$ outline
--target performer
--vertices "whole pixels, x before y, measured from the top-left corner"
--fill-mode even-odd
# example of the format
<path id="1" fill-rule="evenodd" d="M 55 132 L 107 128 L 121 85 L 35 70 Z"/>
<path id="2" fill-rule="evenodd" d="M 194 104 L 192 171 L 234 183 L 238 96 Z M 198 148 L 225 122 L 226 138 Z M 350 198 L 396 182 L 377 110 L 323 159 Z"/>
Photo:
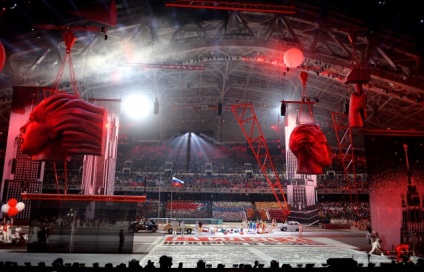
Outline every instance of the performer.
<path id="1" fill-rule="evenodd" d="M 171 223 L 173 237 L 176 237 L 177 233 L 177 229 L 179 225 L 179 223 L 175 218 Z"/>
<path id="2" fill-rule="evenodd" d="M 123 229 L 120 229 L 119 236 L 119 253 L 123 253 L 123 248 L 125 240 L 125 237 Z"/>
<path id="3" fill-rule="evenodd" d="M 184 236 L 185 230 L 185 222 L 183 221 L 180 222 L 181 236 Z"/>
<path id="4" fill-rule="evenodd" d="M 403 259 L 404 255 L 409 254 L 409 245 L 405 243 L 403 243 L 401 244 L 396 246 L 395 248 L 396 254 L 397 252 L 396 258 L 398 262 L 403 262 Z"/>
<path id="5" fill-rule="evenodd" d="M 378 232 L 374 232 L 372 236 L 372 248 L 368 254 L 370 255 L 375 252 L 378 254 L 381 254 L 379 255 L 384 256 L 383 252 L 382 254 L 381 246 L 380 244 L 381 240 L 379 236 Z"/>
<path id="6" fill-rule="evenodd" d="M 299 224 L 299 237 L 302 237 L 303 231 L 304 228 L 302 224 Z"/>

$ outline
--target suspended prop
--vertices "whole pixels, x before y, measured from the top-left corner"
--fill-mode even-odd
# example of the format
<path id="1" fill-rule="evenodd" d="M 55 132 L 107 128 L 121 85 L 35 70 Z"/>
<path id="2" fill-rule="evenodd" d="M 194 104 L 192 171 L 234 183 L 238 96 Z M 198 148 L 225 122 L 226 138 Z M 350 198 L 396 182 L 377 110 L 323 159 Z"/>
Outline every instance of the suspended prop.
<path id="1" fill-rule="evenodd" d="M 294 68 L 299 66 L 303 63 L 304 59 L 304 56 L 302 51 L 296 48 L 291 48 L 287 50 L 284 55 L 284 62 L 286 66 L 290 68 Z"/>
<path id="2" fill-rule="evenodd" d="M 0 72 L 1 74 L 2 70 L 4 67 L 6 59 L 6 53 L 4 47 L 0 41 Z"/>
<path id="3" fill-rule="evenodd" d="M 362 83 L 356 83 L 355 86 L 355 91 L 351 94 L 350 98 L 349 107 L 349 114 L 348 118 L 349 122 L 349 126 L 355 128 L 362 128 L 364 120 L 367 118 L 366 105 L 366 95 L 363 91 Z"/>
<path id="4" fill-rule="evenodd" d="M 2 212 L 6 213 L 9 217 L 13 217 L 14 216 L 25 208 L 25 204 L 22 202 L 18 202 L 15 198 L 11 198 L 7 203 L 2 205 L 1 210 Z"/>

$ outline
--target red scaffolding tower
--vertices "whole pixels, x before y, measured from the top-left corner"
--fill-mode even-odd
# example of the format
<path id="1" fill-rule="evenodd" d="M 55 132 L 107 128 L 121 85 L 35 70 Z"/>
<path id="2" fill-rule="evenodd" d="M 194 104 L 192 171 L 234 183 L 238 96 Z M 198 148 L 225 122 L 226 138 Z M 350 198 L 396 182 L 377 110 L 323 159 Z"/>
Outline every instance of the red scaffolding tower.
<path id="1" fill-rule="evenodd" d="M 273 163 L 264 137 L 252 105 L 253 104 L 249 103 L 247 104 L 242 104 L 232 105 L 231 109 L 237 120 L 256 159 L 267 182 L 273 193 L 284 216 L 288 216 L 290 213 L 287 201 L 277 172 Z M 269 178 L 269 173 L 273 173 L 275 178 L 274 182 Z"/>

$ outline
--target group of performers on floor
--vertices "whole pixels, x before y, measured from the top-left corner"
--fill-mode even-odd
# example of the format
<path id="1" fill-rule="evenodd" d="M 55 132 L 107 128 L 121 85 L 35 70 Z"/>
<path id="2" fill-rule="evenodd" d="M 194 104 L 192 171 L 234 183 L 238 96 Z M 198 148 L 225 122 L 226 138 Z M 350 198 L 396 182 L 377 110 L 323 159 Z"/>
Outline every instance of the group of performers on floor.
<path id="1" fill-rule="evenodd" d="M 399 263 L 407 263 L 411 261 L 411 256 L 419 256 L 419 238 L 415 232 L 412 238 L 412 244 L 410 248 L 409 243 L 402 243 L 393 248 L 396 253 L 396 261 Z M 378 233 L 379 232 L 371 231 L 369 230 L 367 234 L 369 241 L 372 246 L 371 250 L 368 252 L 368 256 L 371 256 L 371 254 L 377 254 L 383 256 L 390 255 L 390 251 L 384 250 L 381 246 L 382 241 Z"/>
<path id="2" fill-rule="evenodd" d="M 277 227 L 277 224 L 275 219 L 273 219 L 269 225 L 265 221 L 261 220 L 244 220 L 240 228 L 219 228 L 217 229 L 213 228 L 208 228 L 211 233 L 211 234 L 215 234 L 216 232 L 220 232 L 226 234 L 259 234 L 272 233 L 272 229 Z"/>

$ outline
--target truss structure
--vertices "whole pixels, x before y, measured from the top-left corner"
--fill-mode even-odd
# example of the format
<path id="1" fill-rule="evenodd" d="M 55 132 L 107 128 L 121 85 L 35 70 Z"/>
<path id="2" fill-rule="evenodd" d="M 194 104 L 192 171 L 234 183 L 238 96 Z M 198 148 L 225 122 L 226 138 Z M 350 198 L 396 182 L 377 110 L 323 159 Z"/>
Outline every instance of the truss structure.
<path id="1" fill-rule="evenodd" d="M 200 1 L 184 0 L 180 0 L 169 3 L 164 4 L 169 7 L 190 8 L 204 9 L 223 10 L 239 11 L 262 12 L 266 13 L 287 14 L 295 14 L 295 6 L 293 5 L 270 4 L 264 3 L 251 3 L 236 1 L 226 1 L 204 0 Z"/>
<path id="2" fill-rule="evenodd" d="M 339 152 L 339 157 L 342 163 L 344 174 L 344 179 L 349 192 L 350 200 L 352 204 L 359 202 L 358 195 L 357 173 L 356 168 L 356 159 L 354 139 L 355 135 L 354 128 L 350 127 L 348 123 L 348 115 L 342 113 L 332 112 L 332 118 L 337 140 Z M 352 194 L 352 186 L 355 193 L 355 200 L 353 199 Z M 351 184 L 350 180 L 349 174 L 353 175 L 353 181 Z M 359 135 L 358 131 L 356 131 L 356 135 Z"/>
<path id="3" fill-rule="evenodd" d="M 72 201 L 84 201 L 107 202 L 135 202 L 139 203 L 141 202 L 145 202 L 147 196 L 139 196 L 117 195 L 93 195 L 71 194 L 51 194 L 29 193 L 22 193 L 21 195 L 23 200 L 49 200 Z"/>
<path id="4" fill-rule="evenodd" d="M 184 65 L 164 64 L 157 64 L 137 63 L 125 63 L 127 64 L 122 64 L 119 66 L 128 67 L 138 67 L 154 69 L 154 68 L 161 69 L 166 69 L 185 70 L 205 70 L 205 67 L 202 65 Z"/>
<path id="5" fill-rule="evenodd" d="M 284 14 L 276 12 L 258 12 L 253 6 L 240 11 L 243 3 L 220 16 L 189 20 L 183 22 L 159 21 L 154 17 L 143 16 L 143 8 L 134 6 L 117 7 L 119 24 L 107 31 L 108 40 L 104 41 L 102 33 L 80 30 L 72 50 L 73 62 L 81 97 L 114 98 L 121 97 L 133 86 L 145 86 L 146 95 L 155 97 L 158 89 L 158 98 L 164 111 L 161 125 L 169 129 L 180 129 L 181 124 L 205 124 L 205 129 L 221 130 L 213 105 L 222 100 L 225 105 L 253 102 L 257 112 L 268 111 L 270 105 L 278 106 L 281 100 L 301 100 L 298 74 L 300 70 L 308 73 L 308 94 L 321 102 L 314 104 L 314 116 L 324 131 L 333 131 L 331 112 L 343 112 L 343 105 L 354 87 L 343 82 L 353 66 L 353 60 L 370 69 L 370 81 L 363 86 L 366 93 L 368 118 L 364 122 L 364 128 L 380 130 L 424 130 L 424 81 L 421 55 L 414 50 L 415 45 L 410 38 L 384 30 L 369 32 L 365 23 L 334 10 L 328 10 L 326 18 L 322 18 L 320 8 L 303 2 L 301 13 L 298 6 L 294 14 Z M 55 80 L 54 76 L 66 47 L 63 40 L 53 36 L 46 39 L 31 32 L 11 40 L 17 50 L 11 53 L 8 62 L 12 74 L 8 79 L 0 80 L 1 94 L 11 92 L 13 85 L 28 85 L 49 86 Z M 187 69 L 145 69 L 142 73 L 129 71 L 128 67 L 119 66 L 130 62 L 143 62 L 163 68 L 163 64 L 203 66 L 203 70 Z M 305 62 L 298 68 L 287 68 L 283 61 L 283 52 L 292 47 L 300 48 L 305 56 Z M 134 55 L 134 59 L 126 59 L 124 48 L 128 44 L 143 56 Z M 224 140 L 238 134 L 233 125 L 222 130 Z M 71 80 L 64 75 L 60 89 L 72 91 Z M 1 106 L 0 121 L 8 122 L 9 108 Z M 188 5 L 189 1 L 173 1 L 172 4 Z M 190 1 L 200 6 L 212 1 Z M 336 140 L 333 133 L 327 136 L 330 143 Z M 174 12 L 197 9 L 175 8 Z M 266 137 L 272 133 L 264 127 Z M 214 1 L 221 5 L 229 2 Z M 210 110 L 200 110 L 207 105 Z M 119 73 L 124 75 L 118 78 L 114 76 Z M 4 95 L 4 99 L 9 99 L 10 95 Z M 229 108 L 224 108 L 224 115 Z M 175 113 L 176 108 L 182 112 Z"/>
<path id="6" fill-rule="evenodd" d="M 252 104 L 240 104 L 231 106 L 231 109 L 238 122 L 255 157 L 267 182 L 273 193 L 284 215 L 287 216 L 290 212 L 278 174 L 273 163 L 264 137 L 258 121 Z M 273 172 L 275 180 L 273 183 L 268 174 Z"/>

